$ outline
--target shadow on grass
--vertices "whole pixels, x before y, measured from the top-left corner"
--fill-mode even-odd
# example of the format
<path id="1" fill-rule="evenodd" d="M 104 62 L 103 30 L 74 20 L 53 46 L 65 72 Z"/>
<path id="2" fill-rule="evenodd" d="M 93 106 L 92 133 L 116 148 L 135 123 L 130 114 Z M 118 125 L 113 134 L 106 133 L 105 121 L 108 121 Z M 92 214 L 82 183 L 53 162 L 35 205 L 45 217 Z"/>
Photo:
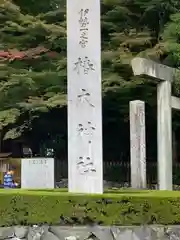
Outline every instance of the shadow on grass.
<path id="1" fill-rule="evenodd" d="M 134 189 L 126 188 L 128 189 L 106 189 L 104 190 L 104 194 L 126 194 L 124 193 L 131 194 L 141 194 L 153 192 L 154 191 L 148 190 L 138 190 L 138 191 Z M 60 192 L 65 193 L 63 192 L 68 192 L 68 189 L 66 188 L 60 188 L 56 189 L 32 189 L 28 191 L 35 191 L 50 192 Z"/>

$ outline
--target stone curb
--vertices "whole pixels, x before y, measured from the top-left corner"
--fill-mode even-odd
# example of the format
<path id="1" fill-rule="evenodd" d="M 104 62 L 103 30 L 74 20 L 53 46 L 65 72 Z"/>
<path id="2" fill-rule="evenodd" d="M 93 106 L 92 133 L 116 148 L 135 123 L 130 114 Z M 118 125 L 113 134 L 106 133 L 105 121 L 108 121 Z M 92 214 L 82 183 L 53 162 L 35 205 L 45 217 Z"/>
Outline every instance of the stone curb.
<path id="1" fill-rule="evenodd" d="M 88 226 L 70 227 L 52 226 L 39 226 L 35 225 L 31 227 L 24 226 L 4 227 L 0 227 L 0 240 L 34 240 L 94 240 L 166 240 L 170 239 L 172 240 L 176 240 L 180 239 L 180 226 L 158 226 L 154 225 L 150 226 L 145 226 L 123 227 L 114 227 L 116 226 L 111 227 L 93 226 L 94 227 Z"/>

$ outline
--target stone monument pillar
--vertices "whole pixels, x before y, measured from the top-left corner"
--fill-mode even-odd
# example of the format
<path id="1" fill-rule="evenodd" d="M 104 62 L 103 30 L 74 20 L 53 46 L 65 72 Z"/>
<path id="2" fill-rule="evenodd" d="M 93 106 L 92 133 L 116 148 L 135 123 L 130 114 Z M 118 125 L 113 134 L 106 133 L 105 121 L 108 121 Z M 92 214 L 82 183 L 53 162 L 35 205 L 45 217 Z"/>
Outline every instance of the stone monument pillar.
<path id="1" fill-rule="evenodd" d="M 100 0 L 67 0 L 67 52 L 68 74 L 68 184 L 69 192 L 82 193 L 103 193 L 103 176 L 102 153 L 102 105 L 101 101 L 102 96 L 101 91 L 101 62 L 100 9 Z"/>

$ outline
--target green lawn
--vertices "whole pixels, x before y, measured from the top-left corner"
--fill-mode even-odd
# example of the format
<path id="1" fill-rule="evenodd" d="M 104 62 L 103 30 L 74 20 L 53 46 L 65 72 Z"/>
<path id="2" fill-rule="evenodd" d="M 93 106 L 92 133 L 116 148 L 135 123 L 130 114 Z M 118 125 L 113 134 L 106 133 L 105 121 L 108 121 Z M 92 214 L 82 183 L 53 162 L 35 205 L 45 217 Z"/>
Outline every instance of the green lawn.
<path id="1" fill-rule="evenodd" d="M 67 192 L 67 189 L 37 190 L 28 190 L 14 189 L 10 190 L 6 189 L 0 189 L 0 226 L 23 225 L 41 224 L 48 223 L 46 224 L 60 225 L 64 224 L 73 225 L 99 224 L 104 225 L 130 225 L 153 224 L 180 224 L 180 191 L 150 191 L 146 190 L 142 191 L 126 190 L 107 190 L 103 195 L 72 194 Z"/>
<path id="2" fill-rule="evenodd" d="M 72 193 L 68 193 L 68 190 L 65 188 L 61 189 L 37 189 L 33 190 L 15 189 L 0 189 L 0 194 L 10 194 L 15 193 L 13 194 L 28 195 L 53 195 L 58 196 L 56 195 L 65 196 L 77 196 L 81 195 L 98 197 L 114 197 L 116 198 L 124 196 L 129 197 L 131 196 L 136 197 L 169 197 L 180 197 L 180 191 L 168 191 L 148 190 L 133 190 L 129 189 L 111 190 L 105 190 L 103 194 L 81 194 L 75 193 L 77 194 Z"/>

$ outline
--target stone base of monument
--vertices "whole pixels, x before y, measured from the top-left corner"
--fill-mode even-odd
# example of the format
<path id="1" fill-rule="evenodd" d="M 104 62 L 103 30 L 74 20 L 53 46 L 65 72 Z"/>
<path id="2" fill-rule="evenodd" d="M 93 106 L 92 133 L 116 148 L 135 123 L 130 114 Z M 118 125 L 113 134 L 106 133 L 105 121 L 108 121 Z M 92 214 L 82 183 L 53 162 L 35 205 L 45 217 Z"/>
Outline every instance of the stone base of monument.
<path id="1" fill-rule="evenodd" d="M 154 225 L 150 226 L 141 226 L 127 227 L 123 226 L 119 227 L 110 227 L 92 226 L 94 227 L 87 226 L 75 227 L 45 226 L 21 227 L 8 227 L 0 228 L 0 239 L 3 240 L 11 239 L 12 240 L 18 240 L 22 239 L 27 240 L 83 240 L 119 240 L 123 239 L 130 240 L 143 240 L 147 239 L 152 240 L 157 240 L 180 239 L 180 226 L 159 226 Z"/>

